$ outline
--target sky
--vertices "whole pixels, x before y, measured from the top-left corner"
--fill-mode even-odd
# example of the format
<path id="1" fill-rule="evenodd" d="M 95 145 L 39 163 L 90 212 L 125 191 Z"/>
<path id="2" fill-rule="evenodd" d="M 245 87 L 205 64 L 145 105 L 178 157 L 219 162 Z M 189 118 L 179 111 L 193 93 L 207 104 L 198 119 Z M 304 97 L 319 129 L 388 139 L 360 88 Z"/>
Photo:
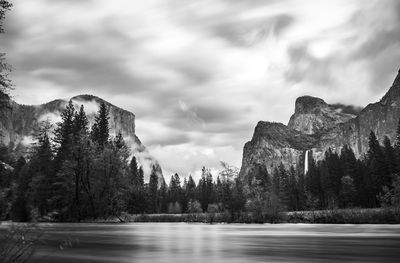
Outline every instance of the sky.
<path id="1" fill-rule="evenodd" d="M 40 104 L 59 98 L 68 98 L 80 94 L 93 94 L 134 113 L 136 117 L 137 135 L 160 163 L 166 176 L 178 172 L 181 176 L 198 175 L 202 165 L 217 171 L 222 160 L 240 168 L 244 144 L 251 139 L 256 123 L 261 120 L 287 123 L 294 110 L 295 99 L 303 94 L 323 98 L 326 102 L 363 106 L 380 99 L 391 85 L 400 67 L 400 1 L 394 0 L 331 0 L 191 0 L 149 0 L 143 1 L 121 0 L 14 0 L 12 11 L 7 14 L 5 25 L 6 33 L 0 36 L 0 46 L 13 70 L 10 76 L 16 88 L 11 94 L 17 102 L 25 104 Z"/>

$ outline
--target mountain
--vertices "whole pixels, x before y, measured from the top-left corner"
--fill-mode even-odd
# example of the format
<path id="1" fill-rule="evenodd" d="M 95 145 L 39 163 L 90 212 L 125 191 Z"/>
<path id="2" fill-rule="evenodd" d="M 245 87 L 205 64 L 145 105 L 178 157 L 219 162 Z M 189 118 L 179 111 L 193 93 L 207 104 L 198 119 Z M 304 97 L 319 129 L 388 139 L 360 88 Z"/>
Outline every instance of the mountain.
<path id="1" fill-rule="evenodd" d="M 273 168 L 281 163 L 287 168 L 291 166 L 303 168 L 305 152 L 309 151 L 317 160 L 321 159 L 325 151 L 329 148 L 338 151 L 345 145 L 350 145 L 357 157 L 361 157 L 368 149 L 368 139 L 371 129 L 382 143 L 384 136 L 388 136 L 393 143 L 400 115 L 400 69 L 398 74 L 389 90 L 380 101 L 369 105 L 362 109 L 340 104 L 331 105 L 319 98 L 308 96 L 299 97 L 295 103 L 295 112 L 291 117 L 288 124 L 260 121 L 256 127 L 251 141 L 247 142 L 244 147 L 240 177 L 244 178 L 259 165 L 265 166 L 270 173 Z"/>
<path id="2" fill-rule="evenodd" d="M 304 96 L 298 98 L 295 103 L 295 113 L 291 117 L 287 126 L 291 129 L 293 129 L 309 135 L 316 134 L 322 134 L 341 123 L 347 122 L 347 121 L 356 117 L 355 112 L 347 112 L 345 105 L 329 105 L 323 100 L 319 98 L 308 96 Z"/>
<path id="3" fill-rule="evenodd" d="M 17 153 L 26 154 L 34 141 L 34 135 L 40 124 L 46 121 L 54 125 L 61 120 L 60 114 L 66 107 L 68 100 L 58 99 L 41 105 L 25 105 L 19 104 L 12 100 L 9 101 L 7 107 L 0 111 L 0 142 L 14 149 Z M 76 109 L 79 109 L 80 105 L 84 105 L 85 111 L 89 120 L 89 125 L 92 125 L 100 104 L 104 102 L 109 109 L 109 115 L 110 135 L 115 135 L 119 132 L 121 132 L 126 142 L 131 147 L 131 153 L 136 156 L 139 162 L 143 167 L 145 176 L 145 180 L 148 180 L 153 164 L 156 168 L 159 178 L 162 178 L 162 171 L 160 166 L 147 150 L 135 133 L 135 114 L 120 108 L 98 97 L 91 95 L 80 95 L 71 98 Z"/>

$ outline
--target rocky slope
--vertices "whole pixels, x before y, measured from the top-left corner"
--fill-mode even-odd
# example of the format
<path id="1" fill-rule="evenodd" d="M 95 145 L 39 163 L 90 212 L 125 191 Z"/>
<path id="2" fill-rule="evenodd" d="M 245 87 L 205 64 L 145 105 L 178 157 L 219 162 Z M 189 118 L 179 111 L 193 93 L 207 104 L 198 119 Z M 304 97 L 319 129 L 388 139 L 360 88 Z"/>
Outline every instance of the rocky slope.
<path id="1" fill-rule="evenodd" d="M 400 70 L 392 86 L 380 101 L 369 105 L 360 111 L 352 107 L 337 104 L 332 106 L 318 98 L 307 96 L 297 98 L 295 106 L 295 112 L 291 117 L 287 126 L 281 123 L 259 122 L 256 127 L 251 141 L 247 142 L 244 147 L 240 176 L 245 178 L 253 168 L 259 165 L 264 165 L 271 172 L 273 168 L 282 162 L 287 169 L 292 165 L 302 168 L 304 164 L 304 155 L 308 149 L 315 159 L 321 159 L 323 154 L 329 147 L 339 152 L 344 145 L 351 146 L 357 157 L 361 157 L 368 149 L 368 139 L 370 131 L 374 131 L 380 141 L 387 135 L 393 142 L 400 115 Z"/>
<path id="2" fill-rule="evenodd" d="M 26 153 L 34 141 L 34 134 L 42 122 L 46 121 L 54 125 L 61 120 L 60 114 L 66 107 L 68 100 L 62 100 L 58 99 L 42 105 L 22 105 L 10 100 L 7 108 L 0 111 L 0 143 L 7 145 L 15 149 L 18 153 L 22 154 Z M 95 115 L 99 108 L 100 103 L 104 102 L 108 106 L 110 115 L 109 123 L 110 125 L 110 134 L 115 136 L 120 130 L 126 142 L 131 147 L 131 151 L 138 159 L 143 166 L 145 175 L 145 180 L 149 179 L 152 164 L 156 166 L 159 177 L 162 178 L 162 171 L 160 166 L 156 160 L 148 152 L 135 133 L 135 115 L 132 113 L 109 103 L 100 98 L 90 95 L 81 95 L 71 98 L 77 110 L 83 104 L 89 120 L 89 125 L 93 124 Z"/>
<path id="3" fill-rule="evenodd" d="M 322 134 L 341 123 L 347 122 L 347 121 L 356 117 L 356 114 L 346 112 L 346 108 L 344 106 L 336 105 L 329 105 L 323 100 L 319 98 L 308 96 L 304 96 L 298 98 L 295 103 L 295 113 L 291 117 L 288 124 L 289 128 L 296 130 L 308 135 L 317 134 Z"/>

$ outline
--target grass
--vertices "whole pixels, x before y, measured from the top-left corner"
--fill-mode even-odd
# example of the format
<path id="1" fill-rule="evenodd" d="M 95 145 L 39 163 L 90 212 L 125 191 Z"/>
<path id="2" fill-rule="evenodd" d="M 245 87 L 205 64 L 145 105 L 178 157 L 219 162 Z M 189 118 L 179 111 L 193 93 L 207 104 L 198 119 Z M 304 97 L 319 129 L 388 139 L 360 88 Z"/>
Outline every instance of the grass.
<path id="1" fill-rule="evenodd" d="M 204 213 L 182 214 L 141 214 L 137 215 L 125 214 L 120 217 L 125 222 L 172 222 L 205 223 L 244 223 L 248 224 L 253 223 L 299 223 L 346 224 L 400 224 L 400 208 L 377 208 L 369 209 L 353 208 L 351 209 L 340 209 L 313 211 L 306 211 L 284 212 L 272 214 L 265 213 L 263 214 L 244 213 L 232 215 L 228 213 Z M 118 218 L 111 217 L 106 219 L 93 220 L 88 222 L 100 222 L 104 223 L 121 222 Z"/>
<path id="2" fill-rule="evenodd" d="M 315 223 L 338 224 L 400 224 L 400 208 L 379 208 L 367 209 L 353 208 L 351 209 L 335 209 L 331 210 L 311 211 L 307 211 L 287 212 L 284 216 L 284 221 L 288 223 Z"/>

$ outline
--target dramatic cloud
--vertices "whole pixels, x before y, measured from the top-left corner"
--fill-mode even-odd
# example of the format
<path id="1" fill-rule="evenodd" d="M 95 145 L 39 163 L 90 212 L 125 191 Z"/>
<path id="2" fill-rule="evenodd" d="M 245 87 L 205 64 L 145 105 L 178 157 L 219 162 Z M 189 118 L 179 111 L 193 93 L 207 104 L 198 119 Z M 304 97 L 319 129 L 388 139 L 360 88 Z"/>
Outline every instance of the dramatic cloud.
<path id="1" fill-rule="evenodd" d="M 42 103 L 58 98 L 66 98 L 81 94 L 94 94 L 135 113 L 137 120 L 137 134 L 161 164 L 167 175 L 176 171 L 183 176 L 190 174 L 196 175 L 203 165 L 216 170 L 221 160 L 240 166 L 243 144 L 251 138 L 256 123 L 260 120 L 287 122 L 294 109 L 294 102 L 297 97 L 306 94 L 320 97 L 331 103 L 351 104 L 358 107 L 379 99 L 391 84 L 400 66 L 400 2 L 395 0 L 341 0 L 329 1 L 307 0 L 212 0 L 192 1 L 180 0 L 112 1 L 102 0 L 70 1 L 36 0 L 32 1 L 14 0 L 14 6 L 6 21 L 6 33 L 0 37 L 1 51 L 6 52 L 8 61 L 14 68 L 11 78 L 16 87 L 14 97 L 19 103 L 32 104 Z"/>

